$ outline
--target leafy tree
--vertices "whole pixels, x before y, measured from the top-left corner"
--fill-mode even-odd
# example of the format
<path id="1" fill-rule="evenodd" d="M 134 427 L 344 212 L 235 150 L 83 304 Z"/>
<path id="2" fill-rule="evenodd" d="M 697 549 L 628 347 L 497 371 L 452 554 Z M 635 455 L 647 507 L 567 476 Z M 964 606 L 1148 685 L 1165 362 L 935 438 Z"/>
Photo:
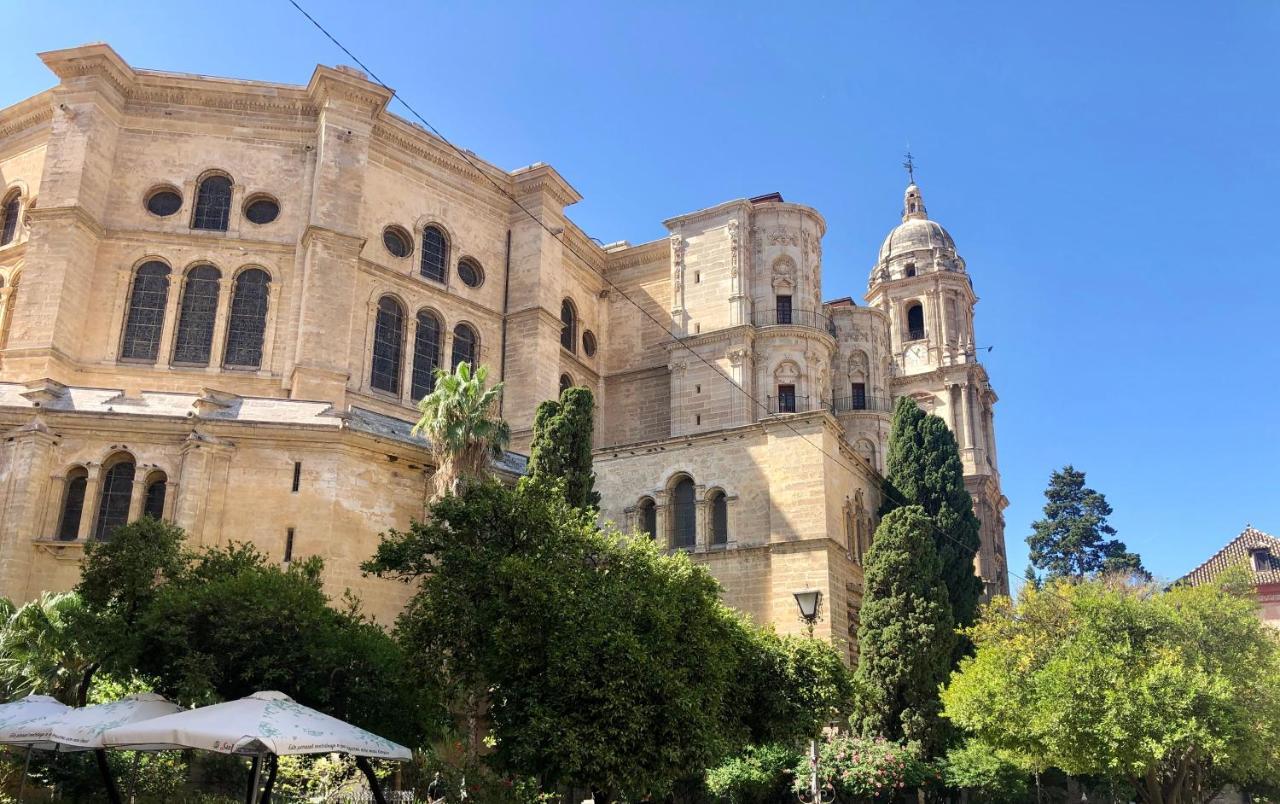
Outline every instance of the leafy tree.
<path id="1" fill-rule="evenodd" d="M 558 401 L 546 400 L 538 406 L 533 425 L 533 435 L 527 476 L 535 482 L 558 478 L 563 480 L 564 493 L 569 503 L 579 507 L 597 508 L 601 497 L 594 490 L 595 477 L 592 468 L 592 440 L 594 421 L 594 400 L 590 390 L 580 387 L 573 387 L 564 391 Z"/>
<path id="2" fill-rule="evenodd" d="M 497 414 L 497 403 L 502 391 L 502 383 L 486 389 L 488 368 L 483 365 L 473 370 L 469 363 L 461 362 L 452 373 L 436 369 L 434 390 L 419 402 L 420 418 L 412 431 L 427 438 L 436 464 L 434 479 L 437 496 L 455 490 L 460 481 L 485 477 L 491 460 L 501 458 L 510 437 L 509 426 Z"/>
<path id="3" fill-rule="evenodd" d="M 778 635 L 772 628 L 758 629 L 744 626 L 738 630 L 739 672 L 734 684 L 737 697 L 745 703 L 740 716 L 750 743 L 760 745 L 817 736 L 825 725 L 848 716 L 857 695 L 854 679 L 839 653 L 830 643 L 814 638 Z"/>
<path id="4" fill-rule="evenodd" d="M 1027 538 L 1032 565 L 1046 571 L 1048 578 L 1070 577 L 1079 579 L 1104 574 L 1120 574 L 1149 580 L 1150 576 L 1136 553 L 1129 552 L 1123 542 L 1112 538 L 1117 531 L 1106 521 L 1113 511 L 1102 493 L 1085 486 L 1085 473 L 1069 465 L 1052 473 L 1045 495 L 1047 502 L 1044 508 L 1045 518 L 1032 523 L 1034 533 Z"/>
<path id="5" fill-rule="evenodd" d="M 1029 771 L 1018 764 L 1016 757 L 975 740 L 971 740 L 949 751 L 941 763 L 943 781 L 952 789 L 967 791 L 973 800 L 998 804 L 1020 804 L 1029 800 Z"/>
<path id="6" fill-rule="evenodd" d="M 1207 801 L 1223 783 L 1244 787 L 1280 783 L 1280 640 L 1258 619 L 1255 601 L 1226 591 L 1239 581 L 1228 577 L 1213 585 L 1174 588 L 1164 593 L 1101 581 L 1051 581 L 1042 589 L 1025 586 L 1016 605 L 1005 598 L 992 604 L 972 632 L 977 654 L 965 660 L 942 695 L 946 716 L 984 743 L 1013 757 L 1020 766 L 1038 771 L 1052 766 L 1074 776 L 1090 775 L 1136 790 L 1140 801 L 1156 804 L 1184 804 Z"/>
<path id="7" fill-rule="evenodd" d="M 972 500 L 964 485 L 963 467 L 954 435 L 942 418 L 924 413 L 911 398 L 902 397 L 895 410 L 886 463 L 886 475 L 881 516 L 905 505 L 920 505 L 931 521 L 929 531 L 938 557 L 952 615 L 959 626 L 966 627 L 975 621 L 984 585 L 974 569 L 974 560 L 980 545 L 980 523 L 973 511 Z M 955 642 L 956 660 L 967 651 L 967 643 Z"/>
<path id="8" fill-rule="evenodd" d="M 438 683 L 458 720 L 467 722 L 471 745 L 488 744 L 487 765 L 499 774 L 537 779 L 545 791 L 571 784 L 598 790 L 598 801 L 620 795 L 632 800 L 669 791 L 680 780 L 695 777 L 743 744 L 749 733 L 767 731 L 750 717 L 754 703 L 737 683 L 746 678 L 753 688 L 819 681 L 816 691 L 771 690 L 776 697 L 790 691 L 794 700 L 772 699 L 766 707 L 792 726 L 810 731 L 830 707 L 830 656 L 774 637 L 760 637 L 758 651 L 749 647 L 757 633 L 721 603 L 715 579 L 682 554 L 664 557 L 648 539 L 632 540 L 598 527 L 593 511 L 569 505 L 561 488 L 531 481 L 510 489 L 493 482 L 470 484 L 432 504 L 428 520 L 386 535 L 366 570 L 418 584 L 418 590 L 397 623 L 397 634 L 424 683 Z M 763 652 L 765 667 L 748 669 L 743 662 Z"/>
<path id="9" fill-rule="evenodd" d="M 50 695 L 69 705 L 77 704 L 77 694 L 84 673 L 90 662 L 72 624 L 84 605 L 78 594 L 45 592 L 37 599 L 14 609 L 13 604 L 4 599 L 2 608 L 10 612 L 0 628 L 0 689 L 6 701 L 32 694 Z"/>
<path id="10" fill-rule="evenodd" d="M 951 614 L 927 514 L 919 505 L 892 510 L 881 520 L 866 559 L 863 602 L 859 634 L 860 658 L 856 676 L 864 698 L 854 725 L 863 735 L 918 742 L 929 752 L 939 747 L 943 739 L 937 688 L 948 678 L 955 639 Z"/>

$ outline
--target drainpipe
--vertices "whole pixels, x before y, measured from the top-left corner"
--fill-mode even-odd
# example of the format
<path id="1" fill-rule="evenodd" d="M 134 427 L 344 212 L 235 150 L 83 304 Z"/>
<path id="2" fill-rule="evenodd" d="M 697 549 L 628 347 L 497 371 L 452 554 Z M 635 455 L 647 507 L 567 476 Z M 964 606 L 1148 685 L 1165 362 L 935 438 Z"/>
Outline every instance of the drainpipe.
<path id="1" fill-rule="evenodd" d="M 507 331 L 508 325 L 507 321 L 511 262 L 511 232 L 509 228 L 506 235 L 506 242 L 504 272 L 504 287 L 502 309 L 501 336 L 501 349 L 499 373 L 499 382 L 505 381 L 505 369 L 507 358 Z M 499 397 L 499 416 L 502 417 L 505 398 L 505 393 Z"/>

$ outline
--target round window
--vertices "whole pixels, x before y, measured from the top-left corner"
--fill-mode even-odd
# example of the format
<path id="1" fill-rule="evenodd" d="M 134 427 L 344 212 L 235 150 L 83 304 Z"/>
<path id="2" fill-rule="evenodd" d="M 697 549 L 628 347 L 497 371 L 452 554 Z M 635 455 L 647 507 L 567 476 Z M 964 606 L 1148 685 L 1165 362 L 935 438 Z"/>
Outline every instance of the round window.
<path id="1" fill-rule="evenodd" d="M 469 259 L 464 259 L 459 262 L 457 272 L 459 277 L 463 283 L 469 287 L 478 287 L 483 281 L 483 273 L 479 265 Z"/>
<path id="2" fill-rule="evenodd" d="M 406 231 L 396 226 L 388 226 L 383 233 L 383 241 L 386 248 L 393 256 L 400 258 L 408 257 L 412 250 L 411 241 Z"/>
<path id="3" fill-rule="evenodd" d="M 594 356 L 597 350 L 597 342 L 596 337 L 593 332 L 589 330 L 585 330 L 582 337 L 583 349 L 586 356 L 590 357 Z"/>
<path id="4" fill-rule="evenodd" d="M 146 206 L 150 213 L 159 217 L 168 217 L 178 212 L 182 205 L 182 196 L 177 192 L 168 188 L 163 188 L 153 192 L 147 197 Z"/>
<path id="5" fill-rule="evenodd" d="M 244 213 L 246 218 L 252 223 L 261 225 L 270 223 L 277 219 L 279 212 L 279 204 L 273 199 L 266 196 L 257 196 L 249 199 L 245 206 Z"/>

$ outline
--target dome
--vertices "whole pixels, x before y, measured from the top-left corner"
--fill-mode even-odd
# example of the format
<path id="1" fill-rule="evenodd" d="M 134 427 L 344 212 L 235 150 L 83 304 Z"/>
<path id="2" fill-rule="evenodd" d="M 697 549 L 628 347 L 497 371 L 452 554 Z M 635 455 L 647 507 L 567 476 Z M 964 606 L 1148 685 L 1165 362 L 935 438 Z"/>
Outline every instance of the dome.
<path id="1" fill-rule="evenodd" d="M 883 242 L 879 254 L 879 262 L 883 263 L 895 256 L 918 250 L 940 249 L 954 256 L 955 244 L 948 232 L 937 222 L 920 217 L 911 217 L 892 230 Z"/>

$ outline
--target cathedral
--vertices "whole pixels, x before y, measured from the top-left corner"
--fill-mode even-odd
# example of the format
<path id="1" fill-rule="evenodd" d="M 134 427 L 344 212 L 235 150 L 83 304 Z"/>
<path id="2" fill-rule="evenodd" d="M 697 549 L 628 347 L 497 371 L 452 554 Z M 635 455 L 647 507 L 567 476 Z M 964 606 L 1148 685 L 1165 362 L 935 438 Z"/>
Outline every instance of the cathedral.
<path id="1" fill-rule="evenodd" d="M 318 554 L 332 595 L 351 589 L 380 621 L 390 623 L 411 592 L 405 585 L 360 574 L 381 533 L 420 516 L 431 465 L 422 441 L 410 435 L 418 400 L 432 389 L 434 368 L 483 363 L 505 387 L 501 412 L 513 430 L 512 450 L 494 468 L 510 478 L 522 473 L 536 405 L 572 385 L 591 389 L 599 402 L 595 458 L 603 519 L 689 554 L 721 582 L 727 603 L 784 632 L 800 631 L 795 592 L 821 591 L 817 633 L 852 651 L 893 406 L 907 395 L 953 428 L 982 532 L 975 568 L 990 595 L 1008 594 L 1001 492 L 994 436 L 994 393 L 974 346 L 974 285 L 949 233 L 928 214 L 920 187 L 907 186 L 899 225 L 887 233 L 860 299 L 822 285 L 824 219 L 817 210 L 774 194 L 735 200 L 666 219 L 667 236 L 648 243 L 600 243 L 576 226 L 565 211 L 582 197 L 556 169 L 542 162 L 508 172 L 387 111 L 392 92 L 352 68 L 318 66 L 305 87 L 136 69 L 103 43 L 40 54 L 57 86 L 0 111 L 0 594 L 19 601 L 75 585 L 84 545 L 145 514 L 177 523 L 195 546 L 248 540 L 281 563 Z"/>

